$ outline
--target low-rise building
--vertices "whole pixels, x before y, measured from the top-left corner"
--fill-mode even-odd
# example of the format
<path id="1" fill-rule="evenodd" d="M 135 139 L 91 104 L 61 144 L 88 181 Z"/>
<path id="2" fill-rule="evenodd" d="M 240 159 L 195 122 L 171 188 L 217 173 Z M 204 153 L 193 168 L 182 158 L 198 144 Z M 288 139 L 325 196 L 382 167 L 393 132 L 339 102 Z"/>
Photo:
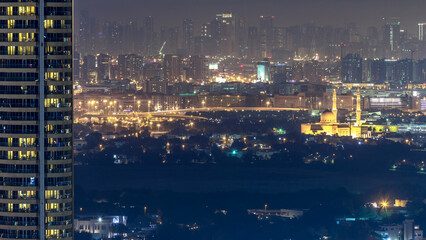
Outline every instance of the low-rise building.
<path id="1" fill-rule="evenodd" d="M 304 212 L 303 210 L 285 209 L 274 210 L 262 209 L 249 209 L 248 212 L 250 214 L 258 216 L 258 219 L 263 219 L 269 217 L 274 217 L 272 216 L 278 217 L 287 218 L 291 219 L 296 218 L 303 216 Z"/>
<path id="2" fill-rule="evenodd" d="M 77 232 L 82 233 L 84 232 L 92 234 L 92 239 L 96 239 L 113 238 L 116 234 L 113 230 L 113 226 L 121 224 L 125 226 L 127 225 L 127 216 L 110 216 L 102 217 L 89 216 L 85 217 L 82 217 L 75 219 L 74 230 Z"/>
<path id="3" fill-rule="evenodd" d="M 386 240 L 400 240 L 402 236 L 403 228 L 403 226 L 401 225 L 382 225 L 384 226 L 380 226 L 379 230 L 376 231 L 376 232 L 380 237 L 381 239 Z"/>

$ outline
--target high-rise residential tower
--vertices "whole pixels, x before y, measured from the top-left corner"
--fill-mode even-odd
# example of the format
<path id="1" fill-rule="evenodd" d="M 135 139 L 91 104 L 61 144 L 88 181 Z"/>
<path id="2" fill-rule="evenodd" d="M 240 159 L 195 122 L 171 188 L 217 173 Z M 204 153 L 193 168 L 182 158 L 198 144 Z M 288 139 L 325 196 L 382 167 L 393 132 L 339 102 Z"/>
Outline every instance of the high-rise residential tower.
<path id="1" fill-rule="evenodd" d="M 167 54 L 164 58 L 164 76 L 167 82 L 179 82 L 183 80 L 183 76 L 182 57 L 181 55 L 171 54 Z"/>
<path id="2" fill-rule="evenodd" d="M 358 54 L 347 54 L 342 60 L 342 65 L 341 74 L 342 82 L 347 83 L 361 83 L 362 81 L 362 61 L 363 63 L 361 56 Z"/>
<path id="3" fill-rule="evenodd" d="M 398 51 L 400 47 L 401 35 L 401 26 L 400 22 L 398 18 L 388 18 L 386 23 L 384 31 L 384 36 L 383 36 L 385 51 L 385 57 L 388 58 L 398 58 Z"/>
<path id="4" fill-rule="evenodd" d="M 273 35 L 274 23 L 273 25 L 274 20 L 274 16 L 261 16 L 260 19 L 260 26 L 259 31 L 260 29 L 260 46 L 261 56 L 264 58 L 269 57 L 272 55 L 273 41 Z"/>
<path id="5" fill-rule="evenodd" d="M 236 44 L 235 39 L 236 41 L 235 22 L 235 16 L 231 13 L 220 13 L 222 14 L 217 14 L 216 17 L 215 21 L 217 25 L 216 31 L 215 35 L 217 36 L 219 50 L 219 54 L 222 56 L 227 56 L 235 54 Z"/>
<path id="6" fill-rule="evenodd" d="M 185 19 L 183 22 L 183 30 L 182 28 L 183 36 L 183 47 L 185 51 L 186 54 L 192 54 L 193 50 L 194 32 L 194 25 L 193 20 L 189 19 Z"/>
<path id="7" fill-rule="evenodd" d="M 72 114 L 72 87 L 73 39 L 72 32 L 73 0 L 1 0 L 0 5 L 0 163 L 0 239 L 73 239 L 73 195 Z"/>
<path id="8" fill-rule="evenodd" d="M 424 41 L 425 39 L 425 31 L 426 23 L 418 23 L 418 40 L 420 41 Z"/>
<path id="9" fill-rule="evenodd" d="M 144 38 L 145 50 L 144 54 L 146 55 L 150 55 L 154 54 L 154 34 L 155 36 L 154 29 L 154 25 L 152 16 L 150 16 L 145 18 L 143 23 L 144 33 Z"/>

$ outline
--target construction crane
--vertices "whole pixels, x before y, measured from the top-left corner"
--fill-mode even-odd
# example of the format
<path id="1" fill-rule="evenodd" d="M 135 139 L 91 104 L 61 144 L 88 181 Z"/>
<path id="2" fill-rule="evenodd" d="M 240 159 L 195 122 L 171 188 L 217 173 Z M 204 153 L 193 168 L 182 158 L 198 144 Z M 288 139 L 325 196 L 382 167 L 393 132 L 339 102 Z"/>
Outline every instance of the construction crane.
<path id="1" fill-rule="evenodd" d="M 159 56 L 162 57 L 163 57 L 164 54 L 163 53 L 164 48 L 166 44 L 166 42 L 165 40 L 162 46 L 159 51 Z"/>

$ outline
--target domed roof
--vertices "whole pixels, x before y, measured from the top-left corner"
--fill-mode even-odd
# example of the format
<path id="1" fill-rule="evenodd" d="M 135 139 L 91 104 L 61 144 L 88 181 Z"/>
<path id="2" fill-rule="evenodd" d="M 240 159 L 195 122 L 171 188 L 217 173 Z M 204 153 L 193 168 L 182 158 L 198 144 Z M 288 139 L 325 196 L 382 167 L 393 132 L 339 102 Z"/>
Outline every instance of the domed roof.
<path id="1" fill-rule="evenodd" d="M 328 110 L 324 111 L 321 115 L 321 122 L 326 123 L 332 123 L 336 122 L 336 117 L 334 113 Z"/>

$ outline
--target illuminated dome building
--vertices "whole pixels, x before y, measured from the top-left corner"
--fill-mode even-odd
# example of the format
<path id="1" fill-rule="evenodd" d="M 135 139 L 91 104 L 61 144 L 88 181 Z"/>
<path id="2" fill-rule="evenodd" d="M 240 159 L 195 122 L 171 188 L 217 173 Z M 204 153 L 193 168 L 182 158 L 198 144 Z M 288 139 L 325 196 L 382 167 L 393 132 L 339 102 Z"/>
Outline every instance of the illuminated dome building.
<path id="1" fill-rule="evenodd" d="M 332 112 L 328 110 L 324 111 L 321 115 L 321 123 L 325 124 L 326 123 L 336 123 L 337 121 L 337 116 Z"/>
<path id="2" fill-rule="evenodd" d="M 326 110 L 321 115 L 321 123 L 309 123 L 301 125 L 301 133 L 309 135 L 321 135 L 323 134 L 333 136 L 351 136 L 354 138 L 367 138 L 371 137 L 371 131 L 369 130 L 369 126 L 362 126 L 361 113 L 362 113 L 361 106 L 361 99 L 359 91 L 357 97 L 356 121 L 354 124 L 350 123 L 339 123 L 337 119 L 338 119 L 337 101 L 337 95 L 336 90 L 334 90 L 333 97 L 333 107 L 332 111 Z"/>

